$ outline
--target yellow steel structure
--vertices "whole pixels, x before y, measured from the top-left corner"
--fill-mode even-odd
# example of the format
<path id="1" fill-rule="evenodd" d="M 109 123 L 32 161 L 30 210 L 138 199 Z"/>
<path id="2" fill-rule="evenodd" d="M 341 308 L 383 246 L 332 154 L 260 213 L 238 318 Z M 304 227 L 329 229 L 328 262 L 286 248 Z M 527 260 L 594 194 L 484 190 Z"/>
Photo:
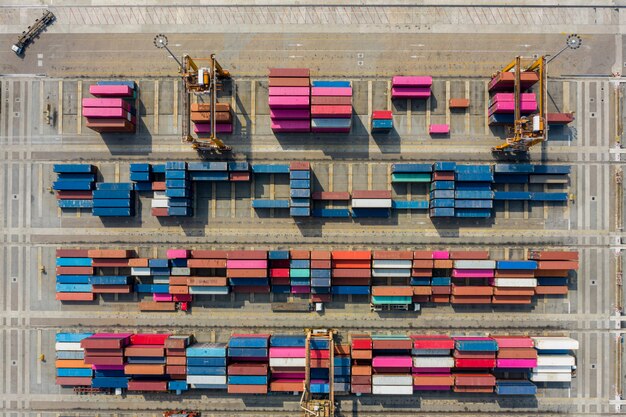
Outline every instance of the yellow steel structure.
<path id="1" fill-rule="evenodd" d="M 331 329 L 305 329 L 306 337 L 306 357 L 304 389 L 301 397 L 300 406 L 303 417 L 333 417 L 335 414 L 334 389 L 333 383 L 334 381 L 334 335 L 336 331 Z M 329 394 L 315 394 L 311 393 L 311 380 L 310 376 L 311 366 L 310 368 L 311 354 L 310 344 L 312 338 L 317 339 L 328 340 L 329 346 Z"/>
<path id="2" fill-rule="evenodd" d="M 182 105 L 183 109 L 182 128 L 182 141 L 186 143 L 191 143 L 193 148 L 202 151 L 230 151 L 231 147 L 224 144 L 221 140 L 216 137 L 216 118 L 211 116 L 211 132 L 209 138 L 194 138 L 191 134 L 190 118 L 191 108 L 191 94 L 210 94 L 211 112 L 215 111 L 217 100 L 217 92 L 221 87 L 221 80 L 230 78 L 230 73 L 222 68 L 213 54 L 209 58 L 193 59 L 188 55 L 184 54 L 183 57 L 181 72 L 184 87 Z M 207 66 L 198 66 L 195 61 L 202 62 L 207 62 Z"/>
<path id="3" fill-rule="evenodd" d="M 547 138 L 546 99 L 547 92 L 546 85 L 547 81 L 546 64 L 546 57 L 542 56 L 534 60 L 518 56 L 512 62 L 502 69 L 499 73 L 514 71 L 515 75 L 514 86 L 514 99 L 515 103 L 514 116 L 514 124 L 505 143 L 492 148 L 493 153 L 512 153 L 525 154 L 533 146 L 546 140 Z M 520 109 L 521 103 L 521 72 L 537 72 L 539 89 L 538 96 L 538 112 L 527 117 L 522 117 Z"/>

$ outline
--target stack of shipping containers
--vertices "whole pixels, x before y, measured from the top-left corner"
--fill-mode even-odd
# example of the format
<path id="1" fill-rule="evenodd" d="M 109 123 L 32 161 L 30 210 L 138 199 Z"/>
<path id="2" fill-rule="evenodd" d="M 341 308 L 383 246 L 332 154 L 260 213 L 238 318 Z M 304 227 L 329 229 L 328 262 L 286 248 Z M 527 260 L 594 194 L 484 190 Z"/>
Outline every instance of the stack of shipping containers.
<path id="1" fill-rule="evenodd" d="M 413 295 L 412 299 L 414 303 L 429 302 L 432 295 L 432 282 L 434 259 L 434 251 L 412 251 L 411 276 L 410 283 Z M 440 256 L 439 251 L 437 256 Z"/>
<path id="2" fill-rule="evenodd" d="M 455 198 L 454 204 L 455 212 L 455 217 L 468 218 L 487 218 L 491 217 L 494 193 L 491 188 L 493 181 L 493 174 L 489 165 L 456 165 L 455 170 L 456 174 L 455 179 L 456 183 Z"/>
<path id="3" fill-rule="evenodd" d="M 454 366 L 454 359 L 451 352 L 454 348 L 454 341 L 449 336 L 443 335 L 410 335 L 413 344 L 411 353 L 412 357 L 413 387 L 414 391 L 449 391 L 454 384 L 454 378 L 451 371 Z"/>
<path id="4" fill-rule="evenodd" d="M 129 258 L 133 255 L 133 251 L 129 250 L 88 250 L 87 256 L 92 259 L 91 265 L 94 269 L 94 275 L 89 277 L 89 282 L 92 286 L 92 292 L 95 294 L 127 294 L 131 292 L 132 287 L 129 283 L 130 279 L 128 275 L 119 273 L 119 268 L 129 268 Z M 96 267 L 98 271 L 103 273 L 103 275 L 95 275 Z"/>
<path id="5" fill-rule="evenodd" d="M 191 191 L 191 183 L 188 176 L 186 161 L 167 161 L 165 169 L 165 181 L 166 185 L 165 194 L 168 200 L 168 216 L 192 216 Z"/>
<path id="6" fill-rule="evenodd" d="M 89 93 L 98 98 L 82 98 L 82 113 L 86 120 L 86 127 L 91 129 L 100 133 L 135 133 L 137 121 L 136 112 L 133 102 L 137 96 L 137 87 L 134 81 L 122 82 L 124 81 L 103 81 L 89 87 Z"/>
<path id="7" fill-rule="evenodd" d="M 290 252 L 287 250 L 277 250 L 275 251 L 269 251 L 268 256 L 268 265 L 271 288 L 271 292 L 274 294 L 291 294 L 290 269 Z"/>
<path id="8" fill-rule="evenodd" d="M 372 382 L 372 393 L 382 395 L 411 395 L 413 391 L 412 362 L 411 351 L 413 347 L 413 342 L 408 336 L 392 335 L 372 335 L 373 348 L 372 371 L 373 369 Z"/>
<path id="9" fill-rule="evenodd" d="M 269 281 L 267 272 L 268 266 L 267 251 L 259 250 L 243 250 L 239 251 L 230 251 L 227 253 L 226 272 L 229 283 L 235 293 L 269 293 L 270 289 Z"/>
<path id="10" fill-rule="evenodd" d="M 408 305 L 412 304 L 413 289 L 410 285 L 413 255 L 411 251 L 373 251 L 372 272 L 373 277 L 372 281 L 371 302 L 373 306 L 382 305 Z"/>
<path id="11" fill-rule="evenodd" d="M 479 393 L 490 393 L 494 391 L 496 379 L 490 372 L 496 365 L 496 353 L 498 349 L 496 341 L 488 337 L 476 337 L 454 337 L 455 345 L 454 357 L 456 374 L 454 392 Z"/>
<path id="12" fill-rule="evenodd" d="M 290 255 L 289 274 L 290 278 L 291 292 L 293 294 L 300 294 L 305 295 L 308 300 L 311 289 L 310 251 L 302 250 L 291 250 Z"/>
<path id="13" fill-rule="evenodd" d="M 313 133 L 349 133 L 351 128 L 352 116 L 352 89 L 350 81 L 312 81 L 311 97 L 319 98 L 326 98 L 328 102 L 340 101 L 347 104 L 315 104 L 311 105 L 311 128 Z"/>
<path id="14" fill-rule="evenodd" d="M 186 284 L 190 295 L 196 294 L 213 295 L 229 295 L 230 289 L 226 275 L 227 255 L 227 251 L 211 250 L 193 250 L 191 253 L 191 259 L 187 259 L 187 265 L 190 270 L 190 275 L 186 280 Z"/>
<path id="15" fill-rule="evenodd" d="M 488 85 L 489 93 L 493 95 L 489 103 L 489 121 L 490 125 L 500 125 L 505 124 L 512 125 L 514 122 L 514 102 L 514 94 L 515 72 L 498 72 L 496 76 L 492 78 Z M 523 93 L 539 81 L 538 73 L 534 71 L 525 71 L 520 74 L 522 95 L 520 105 L 523 110 L 522 113 L 528 114 L 536 109 L 536 101 L 532 93 L 532 97 Z M 504 93 L 499 105 L 493 101 L 500 93 Z M 531 100 L 531 104 L 523 104 L 525 96 L 527 101 Z M 534 102 L 534 109 L 530 111 L 525 109 L 533 108 L 532 103 Z"/>
<path id="16" fill-rule="evenodd" d="M 57 174 L 56 181 L 52 183 L 52 188 L 55 192 L 58 203 L 58 207 L 62 209 L 71 208 L 93 208 L 93 190 L 96 178 L 94 171 L 94 166 L 90 164 L 55 164 L 52 171 Z"/>
<path id="17" fill-rule="evenodd" d="M 429 200 L 430 218 L 445 217 L 455 217 L 455 211 L 454 207 L 455 203 L 455 176 L 456 162 L 437 162 L 432 166 L 434 171 L 430 188 Z"/>
<path id="18" fill-rule="evenodd" d="M 370 334 L 351 334 L 351 357 L 352 361 L 351 372 L 351 393 L 356 394 L 372 394 L 372 363 L 373 353 L 372 355 L 373 343 Z"/>
<path id="19" fill-rule="evenodd" d="M 352 216 L 355 218 L 365 218 L 369 217 L 380 218 L 388 218 L 390 215 L 390 210 L 392 206 L 392 193 L 388 190 L 354 190 L 352 193 L 352 198 L 351 202 L 352 208 Z"/>
<path id="20" fill-rule="evenodd" d="M 294 217 L 309 217 L 311 214 L 311 168 L 309 162 L 291 162 L 289 166 L 290 184 L 290 215 Z"/>
<path id="21" fill-rule="evenodd" d="M 311 302 L 331 302 L 331 255 L 330 251 L 311 251 Z"/>
<path id="22" fill-rule="evenodd" d="M 211 116 L 212 118 L 211 104 L 207 103 L 191 103 L 191 120 L 194 124 L 194 132 L 200 136 L 211 134 Z M 226 103 L 216 103 L 216 134 L 229 134 L 233 132 L 233 117 L 230 104 Z"/>
<path id="23" fill-rule="evenodd" d="M 271 68 L 269 72 L 269 105 L 272 131 L 276 133 L 301 132 L 310 132 L 311 127 L 310 102 L 310 73 L 309 69 L 303 68 Z"/>
<path id="24" fill-rule="evenodd" d="M 449 303 L 452 290 L 451 283 L 452 285 L 452 271 L 454 263 L 454 259 L 461 254 L 466 253 L 462 251 L 455 252 L 453 251 L 449 252 L 447 258 L 444 252 L 438 250 L 437 255 L 437 259 L 433 259 L 433 275 L 431 279 L 431 301 L 434 303 Z"/>
<path id="25" fill-rule="evenodd" d="M 169 374 L 167 377 L 166 374 L 165 340 L 170 336 L 163 334 L 135 334 L 131 336 L 129 345 L 125 346 L 124 351 L 124 355 L 126 362 L 124 366 L 124 373 L 131 377 L 128 384 L 128 391 L 149 391 L 164 392 L 168 391 Z M 179 369 L 173 369 L 175 377 L 181 378 Z M 184 378 L 184 371 L 181 377 Z"/>
<path id="26" fill-rule="evenodd" d="M 87 256 L 88 250 L 61 249 L 57 250 L 56 267 L 56 299 L 62 301 L 90 301 L 94 299 L 93 288 L 89 278 L 93 275 L 92 259 Z"/>
<path id="27" fill-rule="evenodd" d="M 58 333 L 55 340 L 56 362 L 55 360 L 56 372 L 56 384 L 63 386 L 82 386 L 91 387 L 93 378 L 93 373 L 92 366 L 84 361 L 85 358 L 84 349 L 81 345 L 81 341 L 86 338 L 92 336 L 92 333 Z"/>
<path id="28" fill-rule="evenodd" d="M 332 285 L 331 290 L 334 295 L 370 295 L 371 273 L 371 253 L 368 251 L 332 251 L 331 256 L 332 276 L 331 281 Z"/>
<path id="29" fill-rule="evenodd" d="M 227 388 L 227 374 L 226 369 L 227 361 L 226 356 L 227 348 L 225 343 L 196 343 L 186 347 L 186 382 L 191 388 L 198 389 L 214 389 L 221 390 Z"/>
<path id="30" fill-rule="evenodd" d="M 537 285 L 537 280 L 533 277 L 537 266 L 537 262 L 532 261 L 497 261 L 496 266 L 495 277 L 491 282 L 494 287 L 494 291 L 492 303 L 497 304 L 530 304 Z"/>
<path id="31" fill-rule="evenodd" d="M 537 285 L 534 290 L 536 295 L 565 295 L 568 291 L 568 278 L 571 272 L 578 269 L 578 252 L 574 251 L 531 251 L 529 254 L 529 259 L 536 260 L 538 268 L 534 271 Z"/>
<path id="32" fill-rule="evenodd" d="M 376 134 L 382 133 L 386 134 L 390 133 L 393 128 L 393 118 L 392 111 L 388 110 L 373 110 L 371 117 L 371 133 Z"/>
<path id="33" fill-rule="evenodd" d="M 392 79 L 392 89 L 391 93 L 393 99 L 428 99 L 431 95 L 432 77 L 428 76 L 394 76 Z"/>
<path id="34" fill-rule="evenodd" d="M 177 335 L 173 336 L 169 336 L 164 342 L 166 358 L 166 375 L 169 375 L 170 379 L 168 382 L 168 390 L 173 391 L 179 394 L 188 389 L 188 385 L 186 381 L 187 373 L 187 367 L 186 348 L 191 344 L 193 336 L 189 335 Z"/>
<path id="35" fill-rule="evenodd" d="M 452 290 L 451 303 L 456 304 L 491 304 L 493 292 L 493 288 L 488 281 L 493 279 L 496 262 L 488 259 L 490 253 L 478 252 L 462 257 L 471 259 L 458 259 L 453 261 L 454 268 L 452 272 L 452 279 L 453 283 Z"/>
<path id="36" fill-rule="evenodd" d="M 270 335 L 254 334 L 235 334 L 230 337 L 228 344 L 228 352 L 229 370 L 232 368 L 238 371 L 234 374 L 228 373 L 228 393 L 237 394 L 267 394 L 268 390 L 269 376 L 269 341 Z"/>
<path id="37" fill-rule="evenodd" d="M 498 345 L 496 369 L 493 371 L 497 378 L 496 385 L 496 393 L 502 395 L 536 395 L 536 386 L 526 378 L 530 370 L 537 366 L 537 352 L 534 348 L 534 344 L 531 338 L 527 336 L 492 336 Z"/>
<path id="38" fill-rule="evenodd" d="M 189 292 L 188 279 L 191 274 L 191 270 L 188 265 L 188 258 L 190 257 L 191 251 L 183 249 L 168 249 L 166 254 L 170 264 L 170 274 L 168 278 L 169 292 L 172 299 L 168 301 L 183 302 L 188 302 L 192 301 L 192 296 Z"/>
<path id="39" fill-rule="evenodd" d="M 134 190 L 140 192 L 153 191 L 152 184 L 153 179 L 152 176 L 152 168 L 151 164 L 147 163 L 130 163 L 130 179 L 134 184 Z"/>
<path id="40" fill-rule="evenodd" d="M 533 368 L 530 379 L 534 382 L 571 382 L 572 376 L 572 371 L 575 365 L 575 358 L 571 353 L 579 348 L 579 341 L 566 337 L 532 337 L 537 354 L 537 366 Z"/>
<path id="41" fill-rule="evenodd" d="M 274 335 L 270 338 L 269 359 L 269 364 L 271 373 L 270 388 L 270 392 L 302 392 L 304 387 L 306 360 L 306 341 L 305 336 L 289 335 Z"/>
<path id="42" fill-rule="evenodd" d="M 490 124 L 494 125 L 503 124 L 513 124 L 515 105 L 514 93 L 509 93 L 497 92 L 491 96 L 488 104 L 489 108 L 488 112 Z M 528 115 L 537 111 L 537 103 L 535 93 L 522 93 L 520 96 L 520 110 L 522 115 Z"/>
<path id="43" fill-rule="evenodd" d="M 94 378 L 92 382 L 92 387 L 96 388 L 113 389 L 129 389 L 129 378 L 125 371 L 124 349 L 130 342 L 131 333 L 114 334 L 106 333 L 98 333 L 81 340 L 81 346 L 84 350 L 85 356 L 85 363 L 91 365 L 94 372 Z"/>
<path id="44" fill-rule="evenodd" d="M 346 343 L 337 343 L 335 340 L 334 349 L 334 357 L 333 362 L 334 368 L 333 372 L 334 378 L 333 383 L 334 381 L 333 388 L 335 393 L 346 394 L 350 393 L 351 379 L 351 352 L 350 345 Z"/>
<path id="45" fill-rule="evenodd" d="M 332 347 L 328 337 L 317 337 L 313 336 L 309 339 L 310 369 L 309 367 L 310 389 L 312 394 L 330 394 L 330 376 L 331 370 L 334 366 L 333 359 L 335 350 L 331 351 Z"/>
<path id="46" fill-rule="evenodd" d="M 101 182 L 96 184 L 96 189 L 93 193 L 93 202 L 92 215 L 103 217 L 127 217 L 134 216 L 135 212 L 135 193 L 133 183 L 109 183 Z"/>

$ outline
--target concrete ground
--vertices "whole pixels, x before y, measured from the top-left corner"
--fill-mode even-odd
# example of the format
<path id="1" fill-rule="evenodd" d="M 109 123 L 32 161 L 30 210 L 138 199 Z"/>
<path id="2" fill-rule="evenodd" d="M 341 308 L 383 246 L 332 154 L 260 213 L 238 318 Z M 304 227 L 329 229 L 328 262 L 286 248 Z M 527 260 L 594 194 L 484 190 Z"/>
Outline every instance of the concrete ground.
<path id="1" fill-rule="evenodd" d="M 54 333 L 68 329 L 194 332 L 200 340 L 225 340 L 234 330 L 299 332 L 305 326 L 333 326 L 345 334 L 353 330 L 477 333 L 492 332 L 566 334 L 580 340 L 577 375 L 571 386 L 541 387 L 535 399 L 509 399 L 428 393 L 407 398 L 347 397 L 340 400 L 342 415 L 428 415 L 527 414 L 608 415 L 621 407 L 621 319 L 615 311 L 623 305 L 620 278 L 624 232 L 623 195 L 615 179 L 621 168 L 621 128 L 623 97 L 610 74 L 623 71 L 622 10 L 618 1 L 593 1 L 582 7 L 549 7 L 526 2 L 525 7 L 451 4 L 443 8 L 428 0 L 423 7 L 402 3 L 382 5 L 369 1 L 358 7 L 327 2 L 286 7 L 273 2 L 266 6 L 240 2 L 225 7 L 207 2 L 198 7 L 173 3 L 170 7 L 113 5 L 95 1 L 55 2 L 56 22 L 19 59 L 8 49 L 14 38 L 42 12 L 34 0 L 21 7 L 3 6 L 0 19 L 0 135 L 0 221 L 1 277 L 0 409 L 3 416 L 112 415 L 158 415 L 163 409 L 182 407 L 199 408 L 211 415 L 295 415 L 299 398 L 282 395 L 240 398 L 207 392 L 174 395 L 80 396 L 54 385 Z M 59 212 L 50 189 L 53 163 L 82 161 L 96 164 L 106 181 L 127 181 L 130 161 L 198 160 L 198 155 L 180 140 L 180 88 L 173 60 L 151 44 L 155 33 L 167 33 L 172 51 L 202 57 L 214 52 L 235 79 L 221 99 L 233 103 L 237 116 L 234 135 L 223 139 L 233 147 L 233 158 L 263 163 L 310 160 L 319 190 L 391 189 L 397 199 L 425 198 L 424 186 L 390 186 L 389 165 L 397 161 L 494 162 L 489 149 L 500 142 L 505 132 L 487 127 L 485 115 L 487 77 L 518 54 L 556 54 L 570 31 L 583 37 L 582 49 L 564 52 L 550 66 L 548 111 L 575 111 L 577 120 L 568 127 L 550 130 L 550 141 L 531 152 L 532 162 L 571 164 L 570 184 L 544 187 L 545 191 L 568 191 L 573 198 L 567 205 L 500 204 L 492 221 L 435 224 L 421 211 L 410 211 L 382 221 L 295 221 L 283 213 L 252 210 L 250 199 L 286 197 L 287 184 L 280 176 L 257 176 L 251 184 L 197 186 L 194 218 L 159 221 L 149 215 L 149 199 L 141 198 L 140 216 L 127 220 L 102 221 L 83 211 Z M 53 270 L 56 247 L 133 247 L 147 256 L 163 255 L 167 247 L 220 248 L 489 248 L 493 257 L 522 256 L 524 249 L 571 248 L 580 250 L 581 267 L 566 297 L 539 298 L 528 308 L 425 307 L 421 313 L 375 314 L 363 298 L 336 299 L 322 316 L 271 313 L 268 296 L 205 297 L 197 302 L 191 314 L 139 313 L 134 297 L 107 297 L 90 304 L 63 304 L 54 301 L 54 276 L 39 269 Z M 269 127 L 267 100 L 267 67 L 298 66 L 311 68 L 312 78 L 348 78 L 354 83 L 354 127 L 350 135 L 273 135 Z M 141 89 L 139 134 L 127 137 L 102 137 L 85 128 L 79 105 L 93 80 L 117 76 L 136 79 Z M 433 98 L 426 102 L 388 100 L 388 85 L 392 74 L 434 75 Z M 393 109 L 396 134 L 386 139 L 370 136 L 368 116 L 373 109 Z M 470 97 L 471 107 L 467 113 L 451 113 L 445 104 L 450 97 Z M 433 139 L 426 134 L 428 123 L 451 123 L 449 138 Z M 55 119 L 48 125 L 41 115 L 49 104 Z M 36 359 L 41 352 L 49 359 L 44 364 Z M 254 314 L 254 323 L 241 320 Z"/>

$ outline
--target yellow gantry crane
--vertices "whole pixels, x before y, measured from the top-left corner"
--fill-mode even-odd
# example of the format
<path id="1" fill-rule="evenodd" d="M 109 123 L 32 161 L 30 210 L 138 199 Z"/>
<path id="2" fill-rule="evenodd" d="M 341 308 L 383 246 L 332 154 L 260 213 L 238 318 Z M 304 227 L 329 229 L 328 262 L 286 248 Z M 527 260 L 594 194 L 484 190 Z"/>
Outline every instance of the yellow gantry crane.
<path id="1" fill-rule="evenodd" d="M 303 417 L 333 417 L 335 414 L 334 389 L 333 383 L 334 379 L 334 335 L 336 331 L 331 329 L 305 329 L 306 337 L 306 355 L 305 374 L 304 389 L 301 397 L 300 406 Z M 311 339 L 328 340 L 329 350 L 329 390 L 328 394 L 322 393 L 311 393 L 311 380 L 310 376 L 311 368 Z"/>
<path id="2" fill-rule="evenodd" d="M 494 74 L 494 77 L 501 73 L 514 71 L 515 76 L 514 81 L 514 99 L 515 103 L 514 112 L 514 125 L 510 131 L 505 143 L 492 148 L 492 152 L 499 154 L 505 153 L 510 154 L 526 154 L 532 146 L 547 140 L 546 97 L 547 92 L 546 87 L 547 76 L 546 69 L 546 57 L 542 56 L 536 59 L 529 59 L 518 56 L 498 73 Z M 538 75 L 538 112 L 529 116 L 521 117 L 521 93 L 522 85 L 521 76 L 522 72 L 536 72 Z"/>
<path id="3" fill-rule="evenodd" d="M 181 73 L 184 87 L 182 104 L 183 108 L 182 129 L 182 142 L 191 143 L 193 148 L 202 151 L 230 151 L 231 147 L 224 144 L 216 135 L 216 119 L 215 115 L 217 100 L 217 92 L 221 87 L 221 80 L 230 79 L 230 73 L 222 68 L 213 54 L 208 58 L 192 59 L 189 55 L 184 54 L 181 68 Z M 210 110 L 212 114 L 211 121 L 211 132 L 209 138 L 196 138 L 191 135 L 190 117 L 191 109 L 191 94 L 210 94 Z M 204 66 L 199 66 L 195 61 L 208 63 Z"/>

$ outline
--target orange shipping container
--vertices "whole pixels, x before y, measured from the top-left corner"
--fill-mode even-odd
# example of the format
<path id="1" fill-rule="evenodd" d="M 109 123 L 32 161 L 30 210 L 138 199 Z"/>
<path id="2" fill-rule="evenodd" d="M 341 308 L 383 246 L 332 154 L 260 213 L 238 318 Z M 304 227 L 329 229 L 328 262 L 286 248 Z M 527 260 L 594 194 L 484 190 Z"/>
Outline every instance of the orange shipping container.
<path id="1" fill-rule="evenodd" d="M 413 253 L 410 251 L 373 251 L 373 259 L 378 260 L 413 260 Z"/>
<path id="2" fill-rule="evenodd" d="M 289 382 L 289 380 L 282 380 L 278 381 L 270 381 L 270 391 L 275 392 L 301 392 L 304 390 L 304 386 L 303 381 L 295 380 L 293 382 Z"/>
<path id="3" fill-rule="evenodd" d="M 176 311 L 176 307 L 175 302 L 163 302 L 147 301 L 143 301 L 139 303 L 139 311 Z"/>
<path id="4" fill-rule="evenodd" d="M 228 282 L 226 277 L 188 277 L 187 285 L 192 286 L 226 286 Z"/>
<path id="5" fill-rule="evenodd" d="M 353 268 L 351 269 L 332 269 L 332 278 L 371 278 L 371 269 L 360 268 L 360 269 Z"/>
<path id="6" fill-rule="evenodd" d="M 417 269 L 418 268 L 413 268 L 411 274 L 414 277 L 432 277 L 433 272 L 432 269 L 421 268 Z"/>
<path id="7" fill-rule="evenodd" d="M 227 259 L 227 251 L 223 250 L 192 250 L 191 257 L 195 259 Z"/>
<path id="8" fill-rule="evenodd" d="M 335 344 L 334 347 L 334 352 L 336 356 L 346 356 L 350 355 L 351 349 L 349 344 Z"/>
<path id="9" fill-rule="evenodd" d="M 310 87 L 310 78 L 297 78 L 269 77 L 269 87 Z"/>
<path id="10" fill-rule="evenodd" d="M 310 251 L 302 250 L 292 250 L 291 249 L 290 254 L 291 259 L 303 260 L 307 260 L 310 259 Z"/>
<path id="11" fill-rule="evenodd" d="M 189 285 L 187 284 L 189 277 L 187 276 L 170 276 L 169 279 L 169 284 L 172 285 Z"/>
<path id="12" fill-rule="evenodd" d="M 132 250 L 88 250 L 88 257 L 93 258 L 116 258 L 120 259 L 132 257 Z"/>
<path id="13" fill-rule="evenodd" d="M 310 366 L 313 368 L 329 368 L 330 364 L 330 360 L 329 359 L 315 358 L 311 358 L 310 361 Z"/>
<path id="14" fill-rule="evenodd" d="M 449 269 L 453 268 L 453 261 L 451 260 L 434 260 L 434 264 L 433 267 L 437 269 Z"/>
<path id="15" fill-rule="evenodd" d="M 432 286 L 432 294 L 435 295 L 447 295 L 451 294 L 451 286 Z"/>
<path id="16" fill-rule="evenodd" d="M 267 269 L 227 269 L 227 277 L 230 278 L 267 278 Z"/>
<path id="17" fill-rule="evenodd" d="M 211 112 L 211 103 L 191 103 L 191 112 Z M 229 103 L 216 103 L 216 107 L 215 107 L 217 112 L 230 112 L 231 108 Z"/>
<path id="18" fill-rule="evenodd" d="M 352 360 L 353 359 L 372 359 L 372 350 L 353 349 L 351 353 Z"/>
<path id="19" fill-rule="evenodd" d="M 449 254 L 449 258 L 452 260 L 488 260 L 490 256 L 489 251 L 451 251 Z"/>
<path id="20" fill-rule="evenodd" d="M 412 294 L 410 295 L 423 296 L 428 296 L 432 294 L 432 290 L 431 286 L 413 286 L 412 289 Z"/>
<path id="21" fill-rule="evenodd" d="M 191 268 L 226 268 L 226 259 L 187 259 L 187 266 Z"/>
<path id="22" fill-rule="evenodd" d="M 77 292 L 69 293 L 61 293 L 57 292 L 56 295 L 56 300 L 63 301 L 91 301 L 95 298 L 93 293 L 75 293 Z"/>
<path id="23" fill-rule="evenodd" d="M 311 260 L 329 260 L 331 259 L 331 255 L 330 251 L 311 251 Z"/>
<path id="24" fill-rule="evenodd" d="M 372 256 L 370 251 L 331 251 L 331 257 L 333 261 L 340 260 L 352 261 L 357 260 L 365 260 L 370 261 Z"/>
<path id="25" fill-rule="evenodd" d="M 523 358 L 532 359 L 537 358 L 537 351 L 533 348 L 499 348 L 497 355 L 498 359 L 514 359 Z"/>
<path id="26" fill-rule="evenodd" d="M 532 297 L 514 296 L 493 296 L 492 303 L 501 305 L 504 304 L 511 304 L 520 305 L 531 304 L 532 300 Z"/>
<path id="27" fill-rule="evenodd" d="M 169 293 L 172 294 L 189 294 L 189 288 L 187 285 L 179 286 L 170 285 L 169 288 Z"/>
<path id="28" fill-rule="evenodd" d="M 148 259 L 146 258 L 130 258 L 128 262 L 128 266 L 131 267 L 148 267 L 149 263 Z"/>
<path id="29" fill-rule="evenodd" d="M 450 98 L 449 101 L 449 108 L 452 109 L 461 109 L 468 108 L 470 105 L 470 99 L 466 98 Z"/>
<path id="30" fill-rule="evenodd" d="M 190 116 L 191 122 L 202 123 L 206 123 L 210 122 L 211 116 L 211 112 L 194 112 L 192 111 Z M 218 111 L 216 114 L 216 123 L 228 123 L 232 122 L 232 114 L 229 112 L 222 112 Z"/>
<path id="31" fill-rule="evenodd" d="M 122 294 L 127 294 L 131 292 L 131 285 L 104 285 L 93 284 L 92 287 L 92 292 L 95 294 L 103 293 Z"/>
<path id="32" fill-rule="evenodd" d="M 559 260 L 578 261 L 579 257 L 578 251 L 530 251 L 528 259 L 539 260 Z"/>
<path id="33" fill-rule="evenodd" d="M 356 269 L 371 268 L 371 261 L 367 260 L 336 260 L 338 261 L 332 260 L 332 268 L 343 269 Z"/>
<path id="34" fill-rule="evenodd" d="M 538 269 L 543 270 L 561 270 L 565 269 L 576 270 L 578 269 L 578 261 L 538 261 Z"/>
<path id="35" fill-rule="evenodd" d="M 433 257 L 433 252 L 431 251 L 414 251 L 413 254 L 413 259 L 432 259 Z"/>
<path id="36" fill-rule="evenodd" d="M 413 295 L 413 291 L 412 287 L 408 286 L 372 286 L 372 296 L 409 296 Z"/>
<path id="37" fill-rule="evenodd" d="M 568 292 L 568 287 L 566 286 L 537 286 L 539 287 L 535 287 L 535 293 L 538 295 L 566 295 Z"/>
<path id="38" fill-rule="evenodd" d="M 311 265 L 311 269 L 330 269 L 331 267 L 331 261 L 329 260 L 311 260 L 310 267 Z"/>
<path id="39" fill-rule="evenodd" d="M 93 365 L 87 364 L 86 365 L 82 359 L 76 359 L 72 360 L 64 359 L 66 360 L 56 359 L 55 364 L 56 368 L 72 368 L 91 369 Z"/>
<path id="40" fill-rule="evenodd" d="M 268 385 L 232 385 L 230 383 L 227 387 L 228 394 L 267 394 L 268 389 Z"/>
<path id="41" fill-rule="evenodd" d="M 165 365 L 159 364 L 126 364 L 124 367 L 125 374 L 130 375 L 165 375 Z"/>
<path id="42" fill-rule="evenodd" d="M 186 365 L 186 359 L 188 359 L 184 356 L 169 356 L 169 354 L 166 358 L 166 364 L 169 365 Z"/>
<path id="43" fill-rule="evenodd" d="M 413 375 L 413 385 L 436 386 L 454 386 L 454 377 L 451 375 L 447 376 L 435 375 Z"/>
<path id="44" fill-rule="evenodd" d="M 415 268 L 420 269 L 429 268 L 433 268 L 434 264 L 433 260 L 413 260 L 413 262 L 412 267 Z"/>
<path id="45" fill-rule="evenodd" d="M 534 277 L 568 277 L 570 272 L 571 271 L 566 269 L 560 270 L 546 270 L 538 269 L 534 271 Z"/>
<path id="46" fill-rule="evenodd" d="M 450 295 L 434 294 L 431 297 L 431 301 L 434 303 L 449 303 L 450 301 Z"/>
<path id="47" fill-rule="evenodd" d="M 453 285 L 452 288 L 452 295 L 473 296 L 485 296 L 489 295 L 489 296 L 493 294 L 493 287 L 489 286 L 461 286 Z"/>
<path id="48" fill-rule="evenodd" d="M 497 296 L 522 296 L 529 297 L 535 294 L 535 288 L 500 287 L 495 287 L 493 294 Z"/>
<path id="49" fill-rule="evenodd" d="M 491 304 L 491 296 L 458 296 L 452 295 L 450 298 L 450 302 L 453 304 Z"/>
<path id="50" fill-rule="evenodd" d="M 359 376 L 371 376 L 372 374 L 372 370 L 371 366 L 366 366 L 360 365 L 354 366 L 353 364 L 351 371 L 352 371 L 352 375 Z"/>

